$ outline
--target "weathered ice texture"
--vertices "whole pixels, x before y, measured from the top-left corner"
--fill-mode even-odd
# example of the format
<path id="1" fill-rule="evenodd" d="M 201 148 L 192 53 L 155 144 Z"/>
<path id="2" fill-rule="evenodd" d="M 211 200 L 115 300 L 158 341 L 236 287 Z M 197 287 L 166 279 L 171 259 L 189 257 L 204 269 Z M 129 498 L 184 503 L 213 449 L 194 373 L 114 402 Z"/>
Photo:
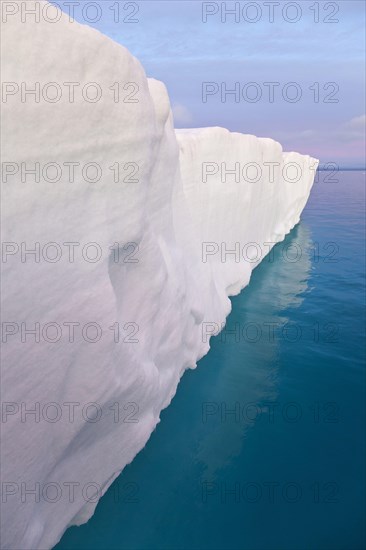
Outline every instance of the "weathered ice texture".
<path id="1" fill-rule="evenodd" d="M 206 323 L 222 324 L 230 309 L 228 295 L 238 293 L 249 281 L 252 268 L 297 222 L 311 190 L 316 160 L 282 150 L 277 142 L 215 128 L 174 132 L 169 98 L 163 83 L 147 79 L 139 62 L 124 48 L 98 32 L 62 16 L 56 23 L 30 18 L 23 24 L 18 13 L 3 23 L 2 70 L 5 85 L 2 106 L 3 121 L 2 234 L 3 245 L 2 284 L 3 357 L 2 364 L 3 435 L 2 440 L 2 546 L 7 549 L 43 549 L 53 547 L 69 525 L 83 523 L 93 514 L 97 501 L 119 473 L 144 446 L 159 420 L 160 411 L 170 403 L 182 374 L 210 349 L 202 334 Z M 254 162 L 263 170 L 256 183 L 229 174 L 223 181 L 222 162 L 228 170 Z M 299 180 L 291 183 L 282 173 L 285 163 L 296 162 L 301 167 Z M 264 253 L 253 261 L 254 248 L 245 245 L 256 242 Z M 221 255 L 224 248 L 240 251 L 240 262 L 235 254 Z M 25 91 L 23 82 L 27 89 L 40 87 L 39 98 Z M 271 175 L 267 162 L 275 164 Z"/>

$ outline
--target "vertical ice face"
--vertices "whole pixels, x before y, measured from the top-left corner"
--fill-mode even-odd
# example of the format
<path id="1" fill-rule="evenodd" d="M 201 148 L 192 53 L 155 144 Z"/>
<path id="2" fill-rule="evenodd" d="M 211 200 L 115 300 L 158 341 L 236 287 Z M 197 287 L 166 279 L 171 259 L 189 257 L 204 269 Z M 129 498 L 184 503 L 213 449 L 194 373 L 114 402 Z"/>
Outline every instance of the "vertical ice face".
<path id="1" fill-rule="evenodd" d="M 261 242 L 282 239 L 298 220 L 313 181 L 309 157 L 295 156 L 304 168 L 299 182 L 292 185 L 283 180 L 279 167 L 275 168 L 275 183 L 268 185 L 264 175 L 255 185 L 223 183 L 219 174 L 202 181 L 202 163 L 285 161 L 280 144 L 215 128 L 182 132 L 174 133 L 169 100 L 164 84 L 147 78 L 140 64 L 127 50 L 94 30 L 76 23 L 63 14 L 55 24 L 42 17 L 37 23 L 30 17 L 23 24 L 19 11 L 2 23 L 3 114 L 2 175 L 2 295 L 3 346 L 2 379 L 3 422 L 2 459 L 2 545 L 8 549 L 52 548 L 69 524 L 87 522 L 100 496 L 146 442 L 159 420 L 160 411 L 170 403 L 182 373 L 209 349 L 202 337 L 202 320 L 223 322 L 231 306 L 227 294 L 237 292 L 250 281 L 251 264 L 221 261 L 220 255 L 211 254 L 202 262 L 202 243 Z M 38 3 L 44 10 L 46 2 L 27 2 L 29 8 Z"/>
<path id="2" fill-rule="evenodd" d="M 207 277 L 212 276 L 222 304 L 224 296 L 237 294 L 249 281 L 252 270 L 270 250 L 275 243 L 282 240 L 298 221 L 309 196 L 317 165 L 316 159 L 294 153 L 283 153 L 281 145 L 275 140 L 230 132 L 222 128 L 202 128 L 191 130 L 176 130 L 180 151 L 180 161 L 184 192 L 192 219 L 196 238 L 197 252 L 202 261 Z M 210 310 L 212 320 L 218 312 Z M 209 313 L 206 306 L 205 315 Z"/>

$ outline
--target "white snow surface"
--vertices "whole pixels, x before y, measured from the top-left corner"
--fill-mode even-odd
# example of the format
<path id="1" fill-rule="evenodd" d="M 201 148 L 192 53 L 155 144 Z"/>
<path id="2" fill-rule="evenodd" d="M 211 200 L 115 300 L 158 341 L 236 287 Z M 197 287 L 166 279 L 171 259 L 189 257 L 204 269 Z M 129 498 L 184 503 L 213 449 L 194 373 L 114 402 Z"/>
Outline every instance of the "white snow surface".
<path id="1" fill-rule="evenodd" d="M 63 15 L 57 23 L 27 21 L 25 25 L 16 15 L 3 24 L 2 67 L 4 82 L 35 84 L 59 83 L 63 93 L 59 102 L 36 101 L 29 95 L 22 103 L 20 92 L 9 95 L 2 104 L 3 124 L 2 162 L 16 164 L 17 172 L 2 181 L 2 240 L 6 253 L 2 263 L 2 323 L 15 332 L 3 338 L 2 379 L 3 422 L 2 427 L 2 481 L 6 494 L 2 500 L 2 549 L 47 549 L 55 545 L 69 525 L 84 523 L 92 516 L 100 494 L 88 502 L 99 486 L 103 493 L 146 443 L 159 420 L 160 411 L 169 405 L 183 372 L 209 351 L 209 342 L 202 337 L 204 323 L 223 323 L 231 308 L 229 296 L 237 293 L 249 283 L 251 272 L 263 256 L 256 261 L 238 260 L 233 254 L 222 257 L 223 246 L 230 250 L 256 242 L 265 253 L 297 224 L 311 190 L 317 161 L 307 156 L 283 152 L 280 143 L 219 128 L 174 131 L 169 99 L 163 83 L 147 78 L 141 65 L 127 50 L 102 34 Z M 228 170 L 254 162 L 263 169 L 257 182 L 237 181 L 230 173 L 223 183 L 222 162 Z M 95 104 L 84 100 L 80 91 L 85 83 L 98 82 L 104 94 Z M 103 176 L 94 184 L 82 176 L 81 168 L 90 162 L 99 164 Z M 292 161 L 302 167 L 299 181 L 290 183 L 283 176 L 283 166 Z M 52 183 L 42 172 L 47 163 L 56 163 L 62 168 L 59 180 Z M 21 162 L 29 169 L 40 163 L 40 181 L 22 173 Z M 65 82 L 77 82 L 74 102 L 70 102 Z M 21 256 L 22 248 L 33 249 L 40 246 L 39 262 L 30 254 Z M 120 82 L 121 98 L 116 102 L 111 85 Z M 77 162 L 73 183 L 65 163 Z M 205 163 L 218 172 L 202 180 Z M 120 179 L 115 183 L 111 166 L 120 163 Z M 39 322 L 39 342 L 23 329 L 34 329 Z M 267 163 L 274 163 L 274 181 L 270 181 Z M 98 325 L 103 333 L 97 342 L 88 342 L 95 336 Z M 118 344 L 111 327 L 117 323 L 120 331 Z M 24 411 L 39 406 L 39 418 Z M 134 103 L 121 100 L 137 90 Z M 70 342 L 70 323 L 75 323 L 74 342 Z M 40 492 L 40 499 L 25 491 L 35 488 Z M 138 165 L 139 173 L 122 182 Z M 100 250 L 102 256 L 94 262 L 88 260 Z M 90 327 L 83 338 L 82 329 L 89 323 L 98 323 Z M 48 261 L 61 251 L 58 261 Z M 211 254 L 202 260 L 207 246 Z M 92 422 L 97 410 L 101 417 Z M 98 245 L 83 250 L 88 243 Z M 74 482 L 74 498 L 69 497 Z"/>

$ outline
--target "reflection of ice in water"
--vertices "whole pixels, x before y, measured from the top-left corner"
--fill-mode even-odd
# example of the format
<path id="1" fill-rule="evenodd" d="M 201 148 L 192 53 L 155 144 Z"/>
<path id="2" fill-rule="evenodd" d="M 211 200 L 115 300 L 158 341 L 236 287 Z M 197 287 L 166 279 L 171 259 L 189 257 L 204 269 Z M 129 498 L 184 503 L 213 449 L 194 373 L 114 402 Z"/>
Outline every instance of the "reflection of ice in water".
<path id="1" fill-rule="evenodd" d="M 256 409 L 248 404 L 259 405 L 262 415 L 266 412 L 265 402 L 274 402 L 277 396 L 276 385 L 277 371 L 280 365 L 276 359 L 278 348 L 278 337 L 270 341 L 268 324 L 275 324 L 280 328 L 287 323 L 286 309 L 300 306 L 303 300 L 303 294 L 307 291 L 311 264 L 310 252 L 311 244 L 310 230 L 303 224 L 299 224 L 284 241 L 275 247 L 273 262 L 267 257 L 255 271 L 250 284 L 235 301 L 233 311 L 227 322 L 227 330 L 234 330 L 236 323 L 240 323 L 240 328 L 250 327 L 249 323 L 254 323 L 264 331 L 256 344 L 248 340 L 255 337 L 255 332 L 250 333 L 248 328 L 248 337 L 241 337 L 239 342 L 235 342 L 235 336 L 227 333 L 226 342 L 218 336 L 219 342 L 215 349 L 218 359 L 222 364 L 217 377 L 213 382 L 215 387 L 212 393 L 217 397 L 213 406 L 218 413 L 208 416 L 196 456 L 199 462 L 204 464 L 203 477 L 213 480 L 216 472 L 230 463 L 231 457 L 239 455 L 248 430 L 254 424 L 249 418 L 254 416 Z M 225 406 L 227 412 L 235 409 L 235 403 L 239 403 L 240 421 L 232 414 L 226 414 L 226 421 L 221 420 L 221 411 L 225 420 Z M 288 262 L 283 256 L 284 246 L 288 251 L 288 258 L 296 257 L 295 248 L 302 251 L 297 262 Z"/>

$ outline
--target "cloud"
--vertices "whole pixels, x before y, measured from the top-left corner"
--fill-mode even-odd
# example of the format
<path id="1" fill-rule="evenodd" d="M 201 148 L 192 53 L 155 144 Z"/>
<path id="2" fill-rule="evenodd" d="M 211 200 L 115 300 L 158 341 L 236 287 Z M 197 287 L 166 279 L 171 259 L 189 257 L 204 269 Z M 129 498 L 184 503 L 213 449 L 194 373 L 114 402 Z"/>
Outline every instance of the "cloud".
<path id="1" fill-rule="evenodd" d="M 189 109 L 182 104 L 178 103 L 174 103 L 172 107 L 172 110 L 174 118 L 175 127 L 182 125 L 188 125 L 192 123 L 193 122 L 193 118 L 192 114 Z"/>
<path id="2" fill-rule="evenodd" d="M 304 130 L 299 132 L 299 137 L 302 137 L 307 138 L 316 136 L 316 132 L 313 130 L 307 129 L 309 130 Z"/>
<path id="3" fill-rule="evenodd" d="M 333 136 L 338 142 L 345 143 L 357 143 L 361 144 L 365 142 L 366 136 L 366 115 L 365 114 L 353 118 L 345 122 L 338 127 L 335 131 Z"/>
<path id="4" fill-rule="evenodd" d="M 355 117 L 350 120 L 344 124 L 344 130 L 350 135 L 356 137 L 362 137 L 365 135 L 366 121 L 366 114 L 364 114 L 357 117 Z"/>

